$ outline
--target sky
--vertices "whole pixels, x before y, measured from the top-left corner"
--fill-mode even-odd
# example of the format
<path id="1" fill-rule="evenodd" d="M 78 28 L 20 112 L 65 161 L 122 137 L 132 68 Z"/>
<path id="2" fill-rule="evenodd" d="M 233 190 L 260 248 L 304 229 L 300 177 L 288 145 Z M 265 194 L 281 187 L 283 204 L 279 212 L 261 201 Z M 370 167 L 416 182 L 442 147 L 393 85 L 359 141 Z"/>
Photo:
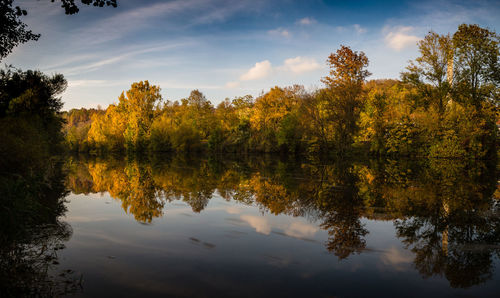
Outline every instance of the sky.
<path id="1" fill-rule="evenodd" d="M 18 0 L 13 3 L 26 9 L 29 14 L 22 19 L 36 33 L 41 33 L 41 39 L 18 46 L 1 64 L 10 64 L 21 69 L 37 69 L 49 74 L 62 73 L 68 81 L 68 88 L 62 95 L 64 109 L 102 107 L 117 101 L 122 91 L 128 90 L 133 82 L 144 80 L 161 87 L 164 100 L 177 100 L 189 96 L 190 90 L 199 89 L 212 103 L 217 104 L 225 99 L 248 94 L 257 96 L 273 87 L 300 84 L 311 90 L 322 87 L 321 78 L 329 74 L 326 58 L 344 44 L 357 51 L 363 51 L 370 60 L 368 69 L 373 75 L 368 79 L 398 78 L 410 60 L 418 57 L 417 42 L 431 30 L 441 34 L 453 33 L 461 23 L 472 23 L 497 31 L 500 26 L 500 0 L 456 1 L 435 0 L 413 1 L 241 0 L 117 0 L 118 7 L 97 8 L 80 4 L 79 14 L 67 16 L 58 1 Z"/>

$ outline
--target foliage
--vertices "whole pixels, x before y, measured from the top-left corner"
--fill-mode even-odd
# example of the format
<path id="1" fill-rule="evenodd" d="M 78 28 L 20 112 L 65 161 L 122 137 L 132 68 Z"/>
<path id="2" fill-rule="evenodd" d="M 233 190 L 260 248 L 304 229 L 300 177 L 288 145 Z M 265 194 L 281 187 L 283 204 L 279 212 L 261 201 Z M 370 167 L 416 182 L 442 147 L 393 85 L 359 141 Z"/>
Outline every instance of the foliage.
<path id="1" fill-rule="evenodd" d="M 38 34 L 34 34 L 31 30 L 27 30 L 27 25 L 20 20 L 20 16 L 27 14 L 26 10 L 22 10 L 18 7 L 12 7 L 13 0 L 0 0 L 0 60 L 4 58 L 11 53 L 13 48 L 18 45 L 33 40 L 37 40 L 41 36 Z"/>
<path id="2" fill-rule="evenodd" d="M 93 113 L 93 120 L 87 135 L 87 142 L 93 147 L 100 151 L 119 151 L 125 149 L 129 152 L 146 150 L 148 146 L 151 132 L 151 128 L 160 103 L 162 99 L 160 92 L 160 88 L 154 85 L 150 85 L 148 81 L 141 82 L 132 84 L 131 89 L 126 92 L 122 92 L 120 96 L 118 105 L 110 105 L 105 113 Z M 158 138 L 157 133 L 155 133 L 155 138 Z"/>
<path id="3" fill-rule="evenodd" d="M 325 87 L 309 92 L 299 85 L 284 87 L 275 86 L 255 99 L 249 95 L 225 100 L 215 108 L 200 90 L 193 90 L 187 98 L 175 102 L 167 101 L 162 104 L 159 88 L 142 82 L 133 84 L 131 90 L 120 96 L 118 104 L 110 105 L 105 111 L 85 110 L 90 117 L 90 124 L 86 120 L 73 124 L 72 116 L 67 116 L 71 122 L 66 129 L 67 143 L 81 151 L 93 153 L 109 151 L 150 152 L 209 152 L 216 155 L 225 152 L 237 152 L 245 154 L 252 152 L 278 152 L 286 154 L 325 155 L 345 155 L 366 147 L 373 155 L 409 156 L 459 158 L 491 158 L 496 155 L 497 135 L 496 121 L 499 71 L 497 34 L 476 25 L 461 25 L 455 34 L 441 35 L 431 31 L 418 44 L 420 54 L 401 75 L 401 80 L 379 80 L 365 81 L 370 74 L 367 70 L 368 59 L 363 52 L 357 52 L 344 45 L 327 59 L 331 74 L 324 78 Z"/>
<path id="4" fill-rule="evenodd" d="M 131 89 L 126 92 L 126 97 L 124 93 L 122 93 L 119 98 L 119 102 L 117 109 L 118 117 L 125 118 L 125 131 L 123 135 L 124 137 L 125 145 L 128 150 L 142 150 L 146 148 L 146 142 L 149 138 L 150 128 L 153 121 L 155 111 L 162 99 L 159 86 L 149 85 L 149 81 L 141 82 L 132 84 Z"/>
<path id="5" fill-rule="evenodd" d="M 22 164 L 21 169 L 29 168 L 30 159 L 43 159 L 62 152 L 63 148 L 62 144 L 63 140 L 62 130 L 63 120 L 59 111 L 62 106 L 61 99 L 55 96 L 65 91 L 66 81 L 62 75 L 56 75 L 49 77 L 38 71 L 25 71 L 9 69 L 0 70 L 0 120 L 3 124 L 2 139 L 0 146 L 0 163 L 5 171 L 16 168 L 16 164 Z"/>
<path id="6" fill-rule="evenodd" d="M 329 120 L 332 122 L 336 148 L 341 154 L 354 143 L 354 137 L 358 130 L 358 124 L 360 109 L 363 103 L 362 88 L 364 81 L 371 74 L 365 69 L 368 65 L 368 59 L 363 52 L 358 53 L 343 45 L 335 54 L 331 54 L 327 61 L 331 69 L 329 77 L 325 77 L 323 81 L 329 88 L 319 93 L 326 106 Z"/>
<path id="7" fill-rule="evenodd" d="M 453 41 L 456 71 L 456 89 L 453 94 L 461 103 L 474 105 L 477 109 L 486 101 L 499 105 L 498 90 L 500 83 L 500 60 L 499 37 L 496 33 L 480 27 L 477 25 L 469 25 L 463 24 L 458 27 L 457 31 L 453 36 Z"/>
<path id="8" fill-rule="evenodd" d="M 89 148 L 88 135 L 92 123 L 92 119 L 95 114 L 104 115 L 105 111 L 98 109 L 88 109 L 82 108 L 80 109 L 73 109 L 68 112 L 63 114 L 63 116 L 66 121 L 66 125 L 64 126 L 64 130 L 66 141 L 66 145 L 70 151 L 75 152 L 88 152 Z"/>
<path id="9" fill-rule="evenodd" d="M 409 71 L 401 73 L 403 81 L 411 85 L 418 90 L 419 94 L 422 99 L 421 104 L 426 107 L 432 106 L 436 108 L 440 116 L 445 112 L 447 97 L 450 91 L 452 81 L 452 77 L 453 57 L 453 50 L 451 37 L 448 35 L 440 35 L 432 31 L 422 40 L 418 42 L 419 49 L 421 56 L 415 59 L 415 62 L 411 62 L 407 69 Z"/>

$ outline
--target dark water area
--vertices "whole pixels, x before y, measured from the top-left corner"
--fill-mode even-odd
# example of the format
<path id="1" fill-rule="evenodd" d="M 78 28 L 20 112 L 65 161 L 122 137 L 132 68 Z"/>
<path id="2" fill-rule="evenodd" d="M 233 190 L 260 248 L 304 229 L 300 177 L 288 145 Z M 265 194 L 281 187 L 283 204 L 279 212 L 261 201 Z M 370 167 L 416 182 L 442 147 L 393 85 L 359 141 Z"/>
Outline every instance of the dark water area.
<path id="1" fill-rule="evenodd" d="M 210 297 L 400 297 L 498 297 L 500 293 L 500 213 L 496 163 L 483 161 L 463 162 L 455 160 L 341 160 L 334 161 L 286 160 L 271 156 L 239 159 L 194 159 L 165 156 L 139 160 L 112 158 L 105 159 L 69 158 L 63 165 L 65 191 L 57 193 L 65 208 L 50 221 L 20 235 L 2 237 L 1 292 L 13 295 L 114 297 L 183 296 Z"/>

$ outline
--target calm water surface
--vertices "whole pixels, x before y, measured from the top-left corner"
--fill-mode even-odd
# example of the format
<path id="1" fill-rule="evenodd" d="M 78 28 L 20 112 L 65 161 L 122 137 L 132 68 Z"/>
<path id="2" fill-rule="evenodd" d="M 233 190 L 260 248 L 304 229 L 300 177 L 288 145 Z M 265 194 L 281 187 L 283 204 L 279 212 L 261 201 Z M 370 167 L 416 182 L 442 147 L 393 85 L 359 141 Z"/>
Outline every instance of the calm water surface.
<path id="1" fill-rule="evenodd" d="M 67 197 L 67 211 L 61 221 L 70 225 L 72 233 L 57 252 L 57 260 L 50 269 L 53 275 L 68 272 L 77 286 L 67 295 L 112 297 L 139 296 L 261 297 L 266 296 L 303 297 L 393 297 L 397 296 L 414 297 L 500 297 L 499 255 L 500 251 L 500 223 L 496 171 L 485 163 L 464 164 L 454 161 L 391 161 L 341 162 L 281 161 L 277 158 L 240 161 L 163 159 L 144 161 L 70 159 L 67 185 L 71 192 Z"/>

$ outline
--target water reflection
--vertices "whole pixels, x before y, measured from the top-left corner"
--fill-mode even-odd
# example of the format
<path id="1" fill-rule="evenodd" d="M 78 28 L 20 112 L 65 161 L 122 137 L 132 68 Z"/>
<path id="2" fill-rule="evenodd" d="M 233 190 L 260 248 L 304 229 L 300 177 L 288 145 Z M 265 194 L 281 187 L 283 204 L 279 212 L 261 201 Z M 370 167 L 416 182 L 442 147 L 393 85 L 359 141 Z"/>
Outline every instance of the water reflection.
<path id="1" fill-rule="evenodd" d="M 264 213 L 307 218 L 310 224 L 292 224 L 283 234 L 307 240 L 320 229 L 328 231 L 325 248 L 341 260 L 366 251 L 369 231 L 365 220 L 393 221 L 397 236 L 411 253 L 411 257 L 396 252 L 383 255 L 387 262 L 407 263 L 410 259 L 423 277 L 445 276 L 453 287 L 467 287 L 484 282 L 492 277 L 494 256 L 499 257 L 500 247 L 500 216 L 498 207 L 496 169 L 483 162 L 458 162 L 454 160 L 398 161 L 339 161 L 328 163 L 311 161 L 281 160 L 274 158 L 248 158 L 243 161 L 186 159 L 177 157 L 167 157 L 150 160 L 96 159 L 73 159 L 68 163 L 70 171 L 68 185 L 74 193 L 108 192 L 114 198 L 121 201 L 122 208 L 139 222 L 150 223 L 156 218 L 162 216 L 168 203 L 178 199 L 185 202 L 197 213 L 202 212 L 216 193 L 226 200 L 256 206 Z M 274 232 L 264 217 L 242 214 L 238 220 L 254 228 L 258 233 L 267 234 Z M 227 213 L 237 214 L 239 210 L 228 208 Z"/>
<path id="2" fill-rule="evenodd" d="M 64 199 L 67 194 L 65 183 L 66 178 L 61 163 L 55 159 L 42 162 L 31 168 L 19 167 L 0 173 L 0 288 L 2 297 L 22 297 L 26 296 L 43 297 L 61 296 L 81 290 L 81 277 L 70 269 L 57 268 L 59 263 L 58 255 L 72 235 L 72 229 L 68 224 L 59 220 L 65 212 Z"/>

